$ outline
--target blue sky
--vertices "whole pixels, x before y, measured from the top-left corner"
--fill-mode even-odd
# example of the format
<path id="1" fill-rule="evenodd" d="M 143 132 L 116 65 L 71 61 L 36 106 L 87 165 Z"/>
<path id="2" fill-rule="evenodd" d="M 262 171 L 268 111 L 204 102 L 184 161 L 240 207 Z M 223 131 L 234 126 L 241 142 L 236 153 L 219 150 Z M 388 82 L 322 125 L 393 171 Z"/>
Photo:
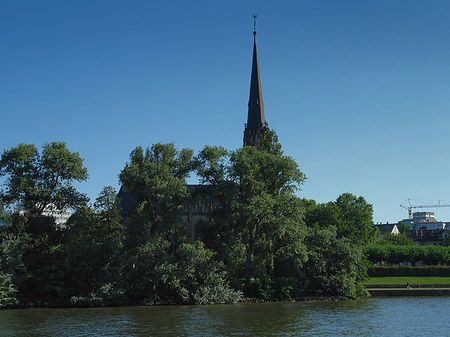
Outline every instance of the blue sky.
<path id="1" fill-rule="evenodd" d="M 308 179 L 299 195 L 322 202 L 334 200 L 345 191 L 362 196 L 374 205 L 374 221 L 396 221 L 408 215 L 398 206 L 410 198 L 419 203 L 433 203 L 438 200 L 450 200 L 449 156 L 450 94 L 450 1 L 389 0 L 227 1 L 146 1 L 86 0 L 42 1 L 2 0 L 0 4 L 0 149 L 8 149 L 22 143 L 33 143 L 40 147 L 46 142 L 65 141 L 69 149 L 80 153 L 90 174 L 89 181 L 76 186 L 94 199 L 104 185 L 119 187 L 118 176 L 136 145 L 147 147 L 157 142 L 174 142 L 177 148 L 189 147 L 197 152 L 206 144 L 235 149 L 241 146 L 246 118 L 251 69 L 253 13 L 257 14 L 258 48 L 266 117 L 270 127 L 277 132 L 286 154 L 293 156 Z M 450 208 L 435 208 L 437 219 L 450 221 Z"/>

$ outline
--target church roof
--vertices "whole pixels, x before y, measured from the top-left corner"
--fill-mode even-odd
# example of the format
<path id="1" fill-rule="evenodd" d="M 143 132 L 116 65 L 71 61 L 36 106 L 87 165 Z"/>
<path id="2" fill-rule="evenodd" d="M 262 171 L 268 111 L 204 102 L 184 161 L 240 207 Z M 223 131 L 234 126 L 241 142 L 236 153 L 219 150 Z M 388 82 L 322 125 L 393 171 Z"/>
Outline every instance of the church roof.
<path id="1" fill-rule="evenodd" d="M 254 38 L 253 57 L 252 64 L 252 68 L 250 90 L 249 100 L 248 107 L 248 113 L 247 128 L 252 129 L 258 129 L 266 126 L 262 93 L 261 85 L 261 81 L 259 69 L 259 65 L 257 52 L 256 37 L 256 31 L 253 32 Z"/>

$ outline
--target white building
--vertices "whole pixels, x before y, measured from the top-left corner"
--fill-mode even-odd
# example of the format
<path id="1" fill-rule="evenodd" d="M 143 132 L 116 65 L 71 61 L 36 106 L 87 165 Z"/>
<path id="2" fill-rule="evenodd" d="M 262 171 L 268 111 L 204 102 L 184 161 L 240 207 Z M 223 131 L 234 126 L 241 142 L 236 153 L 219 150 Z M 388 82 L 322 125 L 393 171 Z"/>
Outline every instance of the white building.
<path id="1" fill-rule="evenodd" d="M 52 204 L 48 204 L 50 205 L 47 205 L 42 213 L 42 215 L 46 216 L 53 217 L 57 226 L 60 227 L 64 226 L 68 219 L 71 215 L 71 209 L 67 207 L 61 210 L 56 208 L 57 207 Z M 23 206 L 17 206 L 17 207 L 11 210 L 5 210 L 6 214 L 6 215 L 10 215 L 15 212 L 23 215 L 25 212 Z M 5 221 L 0 219 L 0 226 L 5 226 L 6 222 Z"/>

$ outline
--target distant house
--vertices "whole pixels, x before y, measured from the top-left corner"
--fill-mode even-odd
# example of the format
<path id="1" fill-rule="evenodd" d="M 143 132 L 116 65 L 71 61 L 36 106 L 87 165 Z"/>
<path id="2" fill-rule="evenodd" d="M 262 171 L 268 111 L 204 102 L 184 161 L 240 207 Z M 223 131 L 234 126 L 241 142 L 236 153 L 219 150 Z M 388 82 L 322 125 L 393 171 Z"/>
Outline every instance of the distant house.
<path id="1" fill-rule="evenodd" d="M 387 223 L 385 224 L 377 224 L 372 227 L 377 228 L 378 228 L 380 235 L 380 236 L 377 240 L 377 242 L 383 239 L 383 236 L 388 233 L 391 234 L 395 235 L 399 235 L 401 233 L 400 232 L 396 224 L 391 224 Z"/>
<path id="2" fill-rule="evenodd" d="M 427 246 L 434 245 L 443 245 L 446 238 L 449 232 L 445 229 L 439 228 L 441 229 L 421 229 L 409 231 L 405 232 L 407 237 L 413 239 L 415 245 Z"/>

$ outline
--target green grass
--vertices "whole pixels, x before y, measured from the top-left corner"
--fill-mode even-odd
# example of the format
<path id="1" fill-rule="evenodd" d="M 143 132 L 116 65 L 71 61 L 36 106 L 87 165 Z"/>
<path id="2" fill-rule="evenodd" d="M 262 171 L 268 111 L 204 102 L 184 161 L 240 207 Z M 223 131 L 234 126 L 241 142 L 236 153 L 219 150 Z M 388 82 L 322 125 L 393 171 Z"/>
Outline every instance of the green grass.
<path id="1" fill-rule="evenodd" d="M 394 284 L 405 285 L 408 281 L 413 287 L 419 282 L 422 284 L 450 284 L 450 277 L 432 277 L 408 276 L 403 277 L 371 277 L 365 284 L 375 285 L 386 284 Z"/>

